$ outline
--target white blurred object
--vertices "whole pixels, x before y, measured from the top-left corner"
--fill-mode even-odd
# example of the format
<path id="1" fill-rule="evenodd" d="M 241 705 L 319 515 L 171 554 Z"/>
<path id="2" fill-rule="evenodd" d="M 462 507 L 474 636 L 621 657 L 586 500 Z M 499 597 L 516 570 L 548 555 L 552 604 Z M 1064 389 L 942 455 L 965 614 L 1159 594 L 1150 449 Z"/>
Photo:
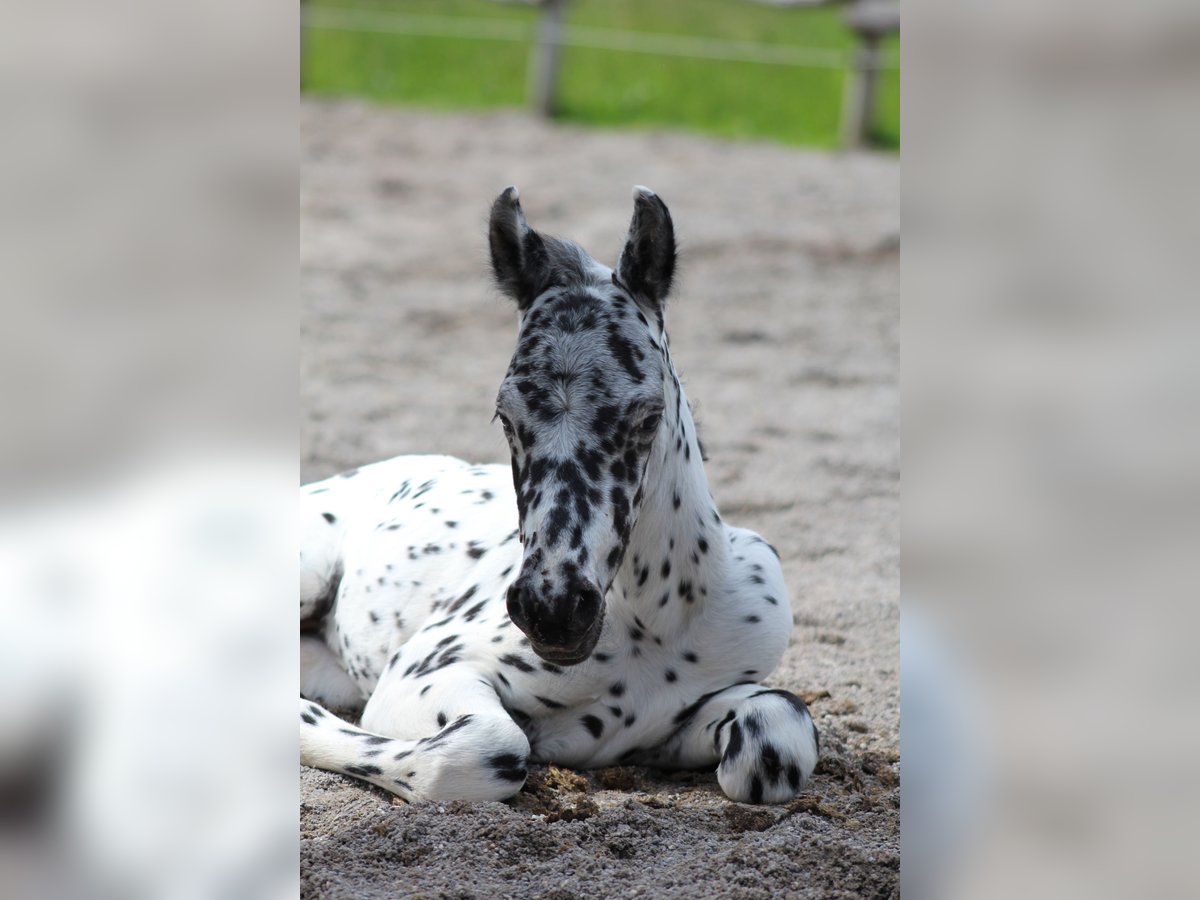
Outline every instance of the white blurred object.
<path id="1" fill-rule="evenodd" d="M 260 893 L 295 850 L 294 807 L 296 802 L 294 722 L 277 699 L 295 689 L 296 635 L 278 627 L 283 614 L 295 612 L 293 465 L 237 459 L 165 468 L 33 516 L 6 517 L 0 528 L 3 593 L 3 675 L 0 709 L 4 774 L 8 778 L 35 762 L 26 751 L 35 747 L 52 756 L 54 823 L 50 840 L 72 860 L 70 870 L 87 889 L 159 897 L 220 896 Z"/>
<path id="2" fill-rule="evenodd" d="M 951 888 L 987 819 L 984 746 L 979 729 L 979 698 L 970 688 L 971 676 L 936 625 L 910 602 L 903 602 L 901 616 L 901 771 L 902 895 L 931 898 L 954 895 Z"/>

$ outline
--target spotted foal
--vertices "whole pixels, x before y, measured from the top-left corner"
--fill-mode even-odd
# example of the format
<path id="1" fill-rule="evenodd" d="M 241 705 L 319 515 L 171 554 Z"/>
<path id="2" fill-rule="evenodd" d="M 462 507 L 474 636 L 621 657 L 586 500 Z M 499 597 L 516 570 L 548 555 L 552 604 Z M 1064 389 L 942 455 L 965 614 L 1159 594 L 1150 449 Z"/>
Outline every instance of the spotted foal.
<path id="1" fill-rule="evenodd" d="M 614 271 L 576 245 L 530 229 L 512 186 L 494 201 L 488 232 L 496 282 L 518 307 L 520 324 L 516 350 L 498 393 L 495 412 L 510 447 L 512 470 L 439 456 L 406 456 L 370 465 L 303 488 L 301 720 L 301 762 L 363 779 L 407 799 L 502 799 L 519 790 L 531 761 L 585 768 L 631 763 L 674 769 L 716 767 L 720 786 L 735 801 L 780 802 L 797 794 L 817 763 L 818 735 L 805 704 L 793 694 L 760 684 L 779 663 L 791 634 L 792 614 L 778 556 L 759 535 L 723 522 L 708 488 L 696 429 L 668 350 L 663 311 L 675 269 L 675 239 L 669 209 L 651 190 L 636 188 L 634 217 Z M 360 728 L 340 719 L 330 709 L 361 711 Z"/>

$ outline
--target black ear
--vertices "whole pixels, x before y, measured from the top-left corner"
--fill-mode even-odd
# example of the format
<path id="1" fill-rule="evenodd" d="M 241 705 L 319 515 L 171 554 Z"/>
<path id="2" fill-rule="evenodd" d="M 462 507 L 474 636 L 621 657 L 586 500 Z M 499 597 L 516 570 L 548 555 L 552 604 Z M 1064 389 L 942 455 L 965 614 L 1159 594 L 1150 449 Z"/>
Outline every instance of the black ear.
<path id="1" fill-rule="evenodd" d="M 494 201 L 491 211 L 489 225 L 489 245 L 494 276 L 500 289 L 516 301 L 520 309 L 525 309 L 544 288 L 549 275 L 548 257 L 542 236 L 528 226 L 520 204 L 516 186 L 508 186 Z"/>
<path id="2" fill-rule="evenodd" d="M 649 305 L 653 311 L 660 311 L 670 289 L 676 264 L 676 244 L 671 216 L 665 204 L 654 192 L 644 187 L 634 187 L 635 209 L 628 234 L 616 268 L 616 275 L 621 283 L 639 302 Z"/>

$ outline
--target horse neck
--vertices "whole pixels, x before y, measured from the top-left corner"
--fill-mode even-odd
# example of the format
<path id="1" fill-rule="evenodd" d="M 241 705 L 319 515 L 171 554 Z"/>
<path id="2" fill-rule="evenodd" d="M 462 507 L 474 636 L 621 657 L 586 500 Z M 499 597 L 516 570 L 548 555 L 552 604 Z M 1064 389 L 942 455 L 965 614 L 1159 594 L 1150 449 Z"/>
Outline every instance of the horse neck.
<path id="1" fill-rule="evenodd" d="M 695 424 L 678 378 L 668 359 L 664 398 L 666 406 L 643 480 L 641 507 L 610 602 L 621 607 L 643 623 L 670 624 L 700 612 L 722 584 L 729 554 L 723 526 L 707 481 Z"/>

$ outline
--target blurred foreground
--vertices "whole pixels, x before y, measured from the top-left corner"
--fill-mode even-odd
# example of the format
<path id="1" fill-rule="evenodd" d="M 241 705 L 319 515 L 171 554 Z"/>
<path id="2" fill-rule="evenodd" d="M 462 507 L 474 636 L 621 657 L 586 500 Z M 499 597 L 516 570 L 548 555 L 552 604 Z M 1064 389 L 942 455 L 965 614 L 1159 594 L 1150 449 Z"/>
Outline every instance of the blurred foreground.
<path id="1" fill-rule="evenodd" d="M 297 854 L 294 717 L 281 705 L 295 690 L 296 274 L 296 21 L 241 4 L 167 3 L 11 5 L 0 33 L 0 291 L 4 325 L 0 332 L 0 498 L 0 895 L 11 897 L 210 897 L 295 895 Z"/>
<path id="2" fill-rule="evenodd" d="M 1200 886 L 1189 854 L 1198 786 L 1194 764 L 1200 745 L 1195 629 L 1200 537 L 1200 364 L 1195 249 L 1200 230 L 1200 182 L 1193 172 L 1199 149 L 1200 12 L 1195 3 L 909 4 L 905 124 L 904 368 L 904 881 L 911 895 L 1081 897 L 1194 896 Z"/>

